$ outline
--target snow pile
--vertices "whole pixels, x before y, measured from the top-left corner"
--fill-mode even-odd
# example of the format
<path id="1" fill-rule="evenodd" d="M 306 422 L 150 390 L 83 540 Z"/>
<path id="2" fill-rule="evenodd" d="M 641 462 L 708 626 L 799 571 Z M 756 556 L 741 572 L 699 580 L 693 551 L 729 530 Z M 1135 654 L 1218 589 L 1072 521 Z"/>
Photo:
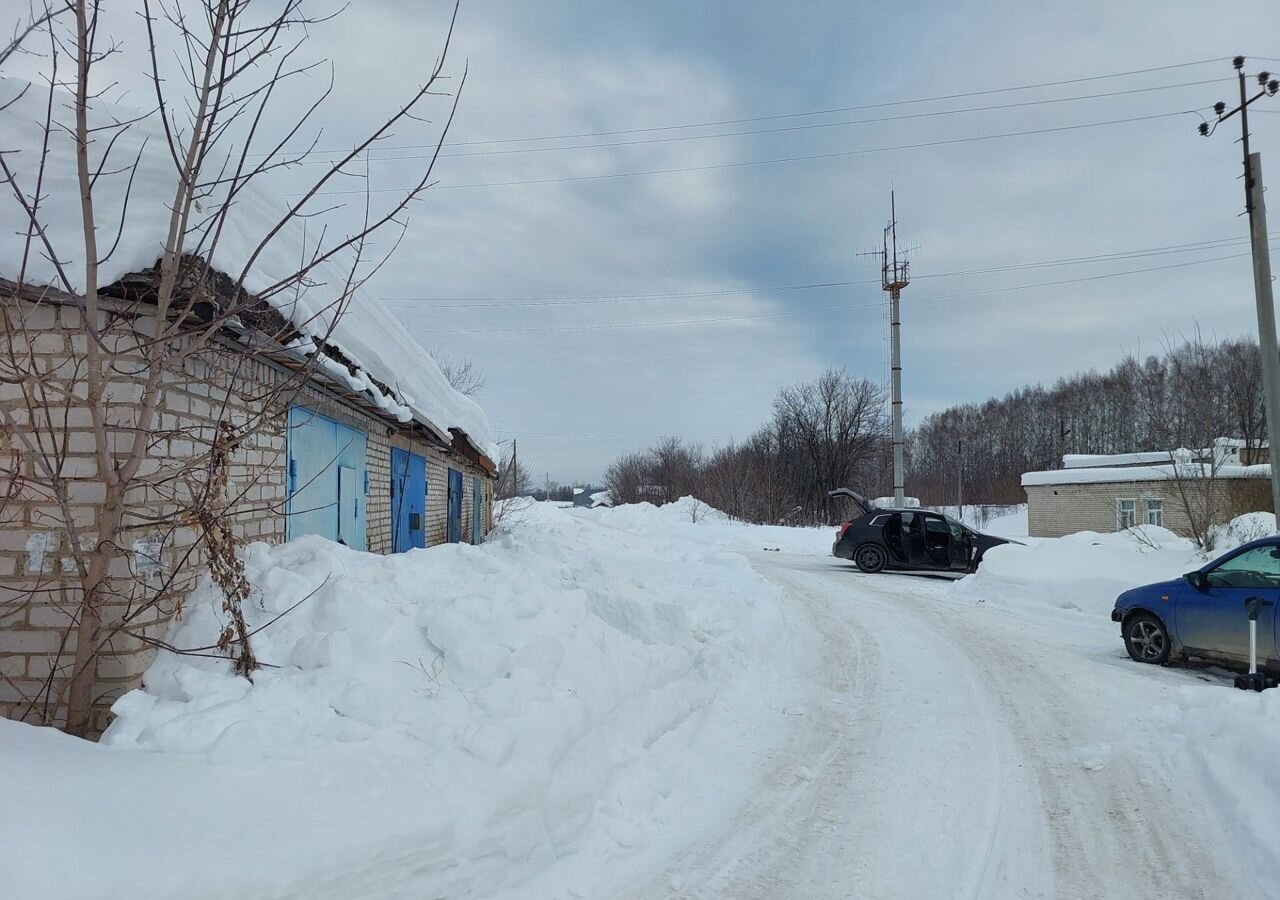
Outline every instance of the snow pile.
<path id="1" fill-rule="evenodd" d="M 1273 896 L 1280 877 L 1280 820 L 1271 812 L 1280 807 L 1280 772 L 1275 763 L 1275 750 L 1280 747 L 1280 689 L 1259 694 L 1233 690 L 1224 686 L 1182 687 L 1178 696 L 1179 718 L 1177 730 L 1188 745 L 1204 786 L 1203 795 L 1209 798 L 1225 841 L 1239 850 L 1239 857 L 1250 861 L 1243 871 L 1252 881 L 1250 895 L 1259 897 Z"/>
<path id="2" fill-rule="evenodd" d="M 875 498 L 871 502 L 874 507 L 885 509 L 894 509 L 899 507 L 893 496 Z M 915 497 L 905 497 L 900 508 L 919 508 L 921 505 L 919 499 Z"/>
<path id="3" fill-rule="evenodd" d="M 1221 554 L 1254 540 L 1276 534 L 1276 518 L 1273 513 L 1261 512 L 1251 512 L 1237 517 L 1225 525 L 1212 527 L 1208 536 L 1208 544 L 1214 554 Z"/>
<path id="4" fill-rule="evenodd" d="M 282 546 L 251 545 L 245 559 L 255 591 L 245 610 L 251 629 L 275 621 L 253 638 L 262 668 L 251 683 L 230 673 L 226 660 L 162 654 L 146 673 L 145 687 L 118 700 L 115 720 L 98 747 L 14 723 L 0 723 L 0 795 L 25 814 L 0 824 L 0 867 L 6 872 L 6 897 L 333 897 L 538 895 L 528 880 L 549 879 L 558 895 L 592 896 L 593 883 L 650 845 L 684 839 L 708 817 L 688 814 L 690 805 L 742 802 L 750 760 L 725 751 L 746 730 L 763 749 L 782 739 L 785 707 L 799 686 L 778 674 L 781 656 L 804 652 L 811 634 L 784 617 L 777 592 L 739 555 L 654 528 L 603 527 L 589 515 L 535 503 L 520 524 L 482 546 L 453 545 L 380 558 L 309 536 Z M 220 597 L 207 585 L 194 594 L 167 638 L 176 647 L 208 646 L 221 628 Z M 60 865 L 70 815 L 83 835 L 75 866 Z M 633 526 L 670 514 L 631 510 Z"/>
<path id="5" fill-rule="evenodd" d="M 1030 604 L 1107 615 L 1119 593 L 1143 584 L 1173 579 L 1204 564 L 1204 558 L 1193 542 L 1163 528 L 1144 526 L 1124 532 L 1108 534 L 1082 532 L 1062 538 L 1039 540 L 1030 545 L 1003 544 L 987 551 L 978 572 L 950 586 L 950 596 L 1009 605 Z"/>
<path id="6" fill-rule="evenodd" d="M 243 285 L 254 294 L 277 289 L 265 298 L 303 332 L 327 339 L 359 367 L 354 377 L 342 367 L 340 378 L 354 389 L 366 391 L 379 406 L 404 422 L 409 415 L 435 429 L 447 442 L 450 428 L 462 429 L 481 451 L 496 461 L 498 454 L 488 419 L 477 403 L 454 390 L 429 354 L 380 301 L 358 290 L 335 325 L 333 304 L 346 288 L 351 271 L 335 258 L 310 270 L 306 289 L 278 288 L 293 279 L 303 257 L 315 251 L 315 221 L 308 240 L 302 220 L 292 219 L 270 239 L 247 272 Z M 90 149 L 91 165 L 98 168 L 108 147 L 111 155 L 94 188 L 97 231 L 112 243 L 120 230 L 119 244 L 98 274 L 101 286 L 154 265 L 162 252 L 175 191 L 176 172 L 160 120 L 153 113 L 117 135 L 114 129 L 102 132 Z M 84 292 L 84 249 L 74 143 L 71 134 L 55 127 L 49 139 L 47 163 L 40 186 L 40 220 L 74 291 Z M 36 194 L 48 90 L 17 78 L 0 78 L 0 149 L 26 195 Z M 211 254 L 201 233 L 188 237 L 188 251 L 207 257 L 222 272 L 236 278 L 288 209 L 283 200 L 262 190 L 256 181 L 238 194 Z M 0 200 L 0 277 L 17 279 L 22 262 L 29 217 L 12 195 Z M 26 282 L 64 287 L 58 270 L 41 249 L 26 255 Z M 98 99 L 90 104 L 90 128 L 138 118 L 139 112 Z M 55 121 L 70 128 L 73 98 L 65 94 L 54 102 Z M 203 210 L 213 210 L 221 200 L 217 192 L 200 199 Z M 391 387 L 398 397 L 386 397 L 369 376 Z M 210 160 L 206 173 L 218 171 L 221 161 Z M 132 190 L 123 229 L 124 197 Z M 131 175 L 131 163 L 138 158 L 137 172 Z"/>
<path id="7" fill-rule="evenodd" d="M 834 527 L 760 526 L 733 520 L 726 514 L 695 498 L 687 496 L 659 507 L 646 502 L 607 508 L 601 507 L 581 512 L 594 520 L 612 528 L 649 534 L 663 534 L 684 542 L 710 544 L 726 549 L 746 552 L 768 550 L 807 555 L 829 555 L 837 534 Z"/>

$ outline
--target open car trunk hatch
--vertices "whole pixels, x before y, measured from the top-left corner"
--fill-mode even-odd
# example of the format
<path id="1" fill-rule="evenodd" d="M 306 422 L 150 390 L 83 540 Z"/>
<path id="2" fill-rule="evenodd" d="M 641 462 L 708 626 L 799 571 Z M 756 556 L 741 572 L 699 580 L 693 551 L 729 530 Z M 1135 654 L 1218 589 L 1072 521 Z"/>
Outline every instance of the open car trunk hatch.
<path id="1" fill-rule="evenodd" d="M 861 510 L 863 514 L 869 514 L 876 508 L 873 504 L 866 500 L 866 498 L 847 487 L 841 487 L 828 492 L 830 497 L 845 497 L 851 499 Z"/>

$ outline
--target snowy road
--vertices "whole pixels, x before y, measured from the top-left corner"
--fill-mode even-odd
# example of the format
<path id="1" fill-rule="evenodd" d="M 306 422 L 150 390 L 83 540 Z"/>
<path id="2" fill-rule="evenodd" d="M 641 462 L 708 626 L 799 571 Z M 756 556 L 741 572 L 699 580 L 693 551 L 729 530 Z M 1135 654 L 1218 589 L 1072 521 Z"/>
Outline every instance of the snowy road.
<path id="1" fill-rule="evenodd" d="M 794 610 L 812 618 L 823 638 L 808 703 L 781 711 L 797 722 L 788 744 L 770 756 L 754 799 L 706 839 L 688 848 L 628 897 L 1078 898 L 1211 898 L 1239 896 L 1234 863 L 1201 812 L 1205 807 L 1176 742 L 1158 711 L 1172 707 L 1175 688 L 1203 678 L 1193 671 L 1142 669 L 1127 660 L 1111 625 L 1074 611 L 1015 611 L 946 597 L 946 582 L 911 577 L 865 576 L 834 560 L 760 553 L 752 557 L 753 566 L 784 590 Z"/>

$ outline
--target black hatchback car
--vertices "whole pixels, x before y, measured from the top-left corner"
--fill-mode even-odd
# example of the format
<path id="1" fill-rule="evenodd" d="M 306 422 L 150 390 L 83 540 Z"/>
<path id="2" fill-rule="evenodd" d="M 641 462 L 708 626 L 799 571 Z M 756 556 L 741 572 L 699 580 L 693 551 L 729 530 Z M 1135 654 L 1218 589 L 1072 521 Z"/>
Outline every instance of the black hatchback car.
<path id="1" fill-rule="evenodd" d="M 833 556 L 853 561 L 862 572 L 873 573 L 889 570 L 972 572 L 976 570 L 985 551 L 996 545 L 1015 542 L 974 531 L 956 520 L 942 514 L 917 508 L 892 509 L 878 508 L 848 487 L 830 491 L 830 496 L 850 498 L 863 515 L 842 524 L 832 549 Z"/>

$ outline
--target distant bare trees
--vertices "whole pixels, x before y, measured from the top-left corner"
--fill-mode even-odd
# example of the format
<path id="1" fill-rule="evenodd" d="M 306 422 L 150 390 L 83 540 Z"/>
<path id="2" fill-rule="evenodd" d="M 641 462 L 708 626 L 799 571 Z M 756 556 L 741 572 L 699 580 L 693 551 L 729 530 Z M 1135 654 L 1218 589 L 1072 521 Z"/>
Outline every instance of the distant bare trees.
<path id="1" fill-rule="evenodd" d="M 699 445 L 686 443 L 678 437 L 666 437 L 647 450 L 624 455 L 613 462 L 606 472 L 604 482 L 614 503 L 630 503 L 646 501 L 659 505 L 677 500 L 684 496 L 696 494 L 701 486 L 704 467 L 704 453 Z"/>
<path id="2" fill-rule="evenodd" d="M 834 487 L 851 485 L 874 491 L 880 484 L 886 437 L 885 398 L 880 385 L 833 368 L 815 379 L 781 390 L 775 400 L 772 421 L 746 440 L 718 449 L 708 457 L 700 447 L 669 436 L 647 450 L 627 454 L 614 461 L 604 479 L 615 503 L 647 501 L 662 504 L 690 494 L 737 518 L 758 522 L 832 522 L 840 511 L 832 507 L 827 492 Z"/>
<path id="3" fill-rule="evenodd" d="M 1266 436 L 1258 345 L 1249 339 L 1214 340 L 1197 333 L 1144 358 L 1131 354 L 1107 372 L 1086 372 L 1060 379 L 1052 386 L 1032 385 L 980 403 L 963 404 L 928 416 L 907 436 L 907 480 L 910 493 L 927 505 L 956 504 L 962 483 L 965 502 L 1000 505 L 1025 502 L 1020 476 L 1026 471 L 1059 468 L 1063 454 L 1206 449 L 1221 435 L 1242 438 L 1254 446 Z M 839 511 L 828 505 L 827 490 L 849 485 L 872 497 L 886 491 L 889 478 L 888 441 L 884 393 L 878 384 L 832 369 L 814 380 L 783 389 L 776 396 L 772 420 L 747 439 L 704 454 L 674 438 L 616 459 L 605 477 L 615 502 L 667 502 L 689 493 L 738 518 L 759 522 L 831 522 Z M 1211 477 L 1183 486 L 1206 529 L 1222 516 L 1205 512 L 1223 506 L 1212 498 L 1193 496 L 1198 490 L 1219 491 Z"/>
<path id="4" fill-rule="evenodd" d="M 1023 471 L 1059 468 L 1066 453 L 1114 453 L 1208 448 L 1218 436 L 1234 436 L 1256 442 L 1265 436 L 1260 357 L 1256 343 L 1249 339 L 1211 340 L 1197 333 L 1177 344 L 1169 343 L 1159 355 L 1128 356 L 1106 373 L 1086 372 L 1061 379 L 1051 387 L 1029 386 L 984 402 L 960 405 L 926 417 L 908 436 L 907 475 L 910 492 L 927 504 L 955 504 L 961 476 L 966 499 L 990 503 L 1019 503 L 1025 500 L 1019 481 Z"/>
<path id="5" fill-rule="evenodd" d="M 836 512 L 827 491 L 840 486 L 859 486 L 866 490 L 873 463 L 877 458 L 887 435 L 884 392 L 879 385 L 866 379 L 852 376 L 842 370 L 829 369 L 818 378 L 781 391 L 775 400 L 773 428 L 779 442 L 780 456 L 798 501 L 809 520 L 831 522 Z"/>

